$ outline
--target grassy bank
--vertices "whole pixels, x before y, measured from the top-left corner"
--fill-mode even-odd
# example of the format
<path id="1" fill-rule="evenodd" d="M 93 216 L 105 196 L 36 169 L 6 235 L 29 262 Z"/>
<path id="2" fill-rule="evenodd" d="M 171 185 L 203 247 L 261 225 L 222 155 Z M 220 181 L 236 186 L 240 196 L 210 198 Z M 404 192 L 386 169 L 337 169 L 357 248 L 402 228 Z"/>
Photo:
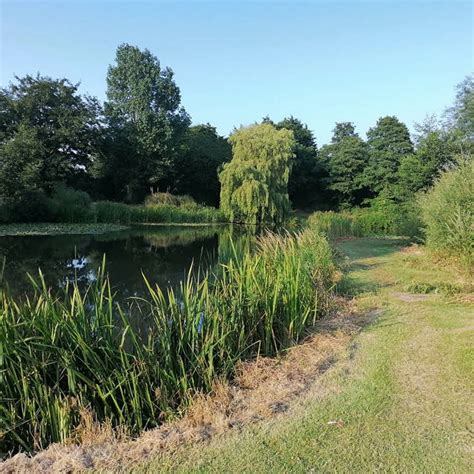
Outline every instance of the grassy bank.
<path id="1" fill-rule="evenodd" d="M 135 433 L 154 426 L 183 408 L 197 391 L 209 391 L 217 377 L 231 377 L 237 361 L 258 355 L 272 355 L 299 340 L 308 324 L 325 312 L 334 270 L 331 251 L 326 240 L 311 230 L 301 234 L 279 236 L 270 234 L 260 239 L 256 253 L 233 259 L 218 269 L 218 276 L 208 275 L 197 281 L 190 277 L 177 292 L 150 287 L 148 301 L 141 301 L 138 317 L 150 320 L 149 333 L 142 337 L 136 333 L 127 313 L 115 303 L 110 287 L 103 272 L 85 294 L 72 287 L 60 297 L 53 296 L 40 282 L 34 298 L 16 303 L 4 290 L 0 290 L 0 449 L 2 453 L 40 449 L 55 441 L 67 441 L 79 433 L 84 420 L 91 416 L 97 421 L 120 427 L 128 433 Z"/>
<path id="2" fill-rule="evenodd" d="M 401 252 L 405 242 L 393 239 L 353 239 L 338 243 L 341 254 L 348 258 L 348 272 L 343 284 L 344 293 L 354 296 L 360 314 L 377 307 L 379 316 L 357 338 L 347 352 L 340 354 L 339 362 L 321 377 L 308 396 L 282 417 L 251 426 L 227 436 L 214 439 L 208 444 L 188 445 L 172 453 L 164 452 L 161 456 L 129 470 L 135 472 L 372 472 L 472 472 L 470 442 L 471 402 L 474 389 L 472 367 L 472 305 L 464 292 L 454 296 L 441 291 L 434 295 L 409 294 L 407 288 L 415 282 L 424 282 L 440 288 L 445 281 L 454 283 L 465 289 L 463 277 L 450 266 L 436 267 L 423 249 L 417 248 Z"/>

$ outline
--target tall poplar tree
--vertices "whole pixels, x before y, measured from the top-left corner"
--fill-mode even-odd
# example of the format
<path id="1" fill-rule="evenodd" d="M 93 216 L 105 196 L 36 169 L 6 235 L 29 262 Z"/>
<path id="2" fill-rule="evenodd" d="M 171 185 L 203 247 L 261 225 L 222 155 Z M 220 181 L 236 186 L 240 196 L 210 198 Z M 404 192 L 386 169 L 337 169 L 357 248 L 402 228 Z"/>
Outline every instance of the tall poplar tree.
<path id="1" fill-rule="evenodd" d="M 151 187 L 167 187 L 170 183 L 170 177 L 183 135 L 190 123 L 190 118 L 181 105 L 180 91 L 174 80 L 173 71 L 169 68 L 162 68 L 158 59 L 147 49 L 141 50 L 137 47 L 122 43 L 117 50 L 115 64 L 110 66 L 107 75 L 107 101 L 105 105 L 105 113 L 108 121 L 109 131 L 101 172 L 104 177 L 111 180 L 117 197 L 124 197 L 131 201 L 140 201 Z"/>

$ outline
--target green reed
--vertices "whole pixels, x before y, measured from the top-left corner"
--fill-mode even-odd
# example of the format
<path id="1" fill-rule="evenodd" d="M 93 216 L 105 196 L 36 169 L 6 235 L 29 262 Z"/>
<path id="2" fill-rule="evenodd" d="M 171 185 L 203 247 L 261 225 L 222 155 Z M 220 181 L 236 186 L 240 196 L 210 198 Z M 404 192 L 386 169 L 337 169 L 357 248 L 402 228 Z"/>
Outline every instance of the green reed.
<path id="1" fill-rule="evenodd" d="M 74 439 L 81 424 L 81 415 L 86 409 L 99 422 L 108 422 L 132 434 L 160 424 L 164 418 L 184 409 L 197 392 L 210 390 L 216 377 L 232 377 L 236 361 L 261 355 L 274 355 L 301 338 L 306 328 L 326 311 L 335 267 L 327 240 L 318 233 L 308 230 L 298 234 L 268 234 L 258 239 L 256 252 L 230 258 L 213 272 L 200 275 L 190 271 L 178 290 L 160 288 L 148 284 L 149 297 L 134 301 L 127 311 L 115 302 L 103 265 L 96 281 L 83 293 L 75 284 L 56 296 L 47 288 L 41 274 L 38 282 L 32 281 L 34 296 L 17 302 L 5 290 L 0 290 L 0 451 L 4 455 L 10 452 L 38 450 L 51 443 Z M 133 319 L 140 317 L 149 320 L 147 333 L 143 334 L 134 329 Z"/>

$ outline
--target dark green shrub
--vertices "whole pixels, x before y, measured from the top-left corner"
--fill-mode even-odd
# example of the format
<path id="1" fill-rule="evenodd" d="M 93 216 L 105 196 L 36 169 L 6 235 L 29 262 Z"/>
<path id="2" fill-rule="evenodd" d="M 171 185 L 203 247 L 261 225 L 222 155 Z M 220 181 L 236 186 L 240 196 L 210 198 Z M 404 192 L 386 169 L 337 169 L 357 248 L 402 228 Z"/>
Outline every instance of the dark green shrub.
<path id="1" fill-rule="evenodd" d="M 18 223 L 37 222 L 46 222 L 51 221 L 52 215 L 49 200 L 46 195 L 42 190 L 30 190 L 22 192 L 17 198 L 9 199 L 8 212 L 10 222 Z"/>
<path id="2" fill-rule="evenodd" d="M 94 221 L 94 215 L 92 207 L 92 201 L 87 192 L 79 191 L 61 184 L 55 187 L 49 202 L 50 213 L 54 218 L 55 221 L 69 223 L 82 223 Z"/>

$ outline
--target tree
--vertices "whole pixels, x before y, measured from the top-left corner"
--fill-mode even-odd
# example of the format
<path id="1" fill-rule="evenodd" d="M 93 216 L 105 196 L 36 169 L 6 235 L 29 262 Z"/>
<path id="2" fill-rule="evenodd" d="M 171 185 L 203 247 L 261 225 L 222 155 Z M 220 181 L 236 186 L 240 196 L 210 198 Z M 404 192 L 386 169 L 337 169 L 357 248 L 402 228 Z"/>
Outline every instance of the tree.
<path id="1" fill-rule="evenodd" d="M 461 83 L 457 85 L 457 91 L 454 105 L 446 111 L 449 128 L 454 128 L 459 130 L 467 140 L 474 141 L 474 76 L 469 74 Z"/>
<path id="2" fill-rule="evenodd" d="M 24 192 L 28 190 L 40 190 L 43 183 L 41 176 L 45 152 L 41 142 L 38 138 L 35 130 L 22 124 L 12 138 L 4 143 L 0 148 L 0 196 L 12 198 L 17 198 Z"/>
<path id="3" fill-rule="evenodd" d="M 117 49 L 115 65 L 110 66 L 107 75 L 107 101 L 105 105 L 105 112 L 109 127 L 105 162 L 100 169 L 107 179 L 112 178 L 116 193 L 133 201 L 140 201 L 151 187 L 166 187 L 172 184 L 172 171 L 183 135 L 190 124 L 190 119 L 184 108 L 180 106 L 181 99 L 179 89 L 174 80 L 173 71 L 169 68 L 162 68 L 158 59 L 147 49 L 143 50 L 127 44 L 122 44 Z"/>
<path id="4" fill-rule="evenodd" d="M 405 156 L 413 153 L 413 147 L 408 129 L 405 124 L 401 122 L 394 116 L 387 116 L 379 119 L 375 127 L 371 128 L 367 133 L 367 142 L 369 154 L 369 160 L 365 175 L 365 182 L 368 188 L 375 193 L 379 193 L 384 188 L 394 183 L 397 178 L 397 174 L 401 159 Z"/>
<path id="5" fill-rule="evenodd" d="M 288 195 L 288 182 L 295 143 L 293 132 L 286 129 L 278 130 L 269 122 L 240 129 L 234 132 L 229 139 L 232 145 L 233 158 L 230 162 L 225 164 L 219 176 L 221 184 L 221 208 L 232 222 L 242 222 L 252 224 L 279 224 L 283 222 L 290 209 L 290 203 Z"/>
<path id="6" fill-rule="evenodd" d="M 38 189 L 50 193 L 56 182 L 74 182 L 79 174 L 83 174 L 89 170 L 96 154 L 100 133 L 100 124 L 99 120 L 100 108 L 97 101 L 89 97 L 83 97 L 78 94 L 78 86 L 71 83 L 66 79 L 55 80 L 45 77 L 28 75 L 23 78 L 16 78 L 17 82 L 0 91 L 0 174 L 2 178 L 2 192 L 5 197 L 11 197 L 27 189 Z"/>
<path id="7" fill-rule="evenodd" d="M 290 116 L 273 125 L 278 129 L 287 129 L 293 132 L 295 141 L 294 156 L 292 163 L 288 186 L 288 191 L 290 200 L 295 207 L 302 208 L 309 207 L 318 199 L 321 185 L 320 181 L 323 171 L 322 167 L 318 161 L 318 152 L 316 142 L 312 131 L 297 118 Z"/>
<path id="8" fill-rule="evenodd" d="M 333 130 L 333 135 L 330 143 L 336 144 L 340 143 L 344 138 L 349 137 L 358 137 L 358 135 L 355 131 L 354 123 L 350 122 L 340 122 L 336 124 Z"/>
<path id="9" fill-rule="evenodd" d="M 416 135 L 416 152 L 401 158 L 396 182 L 392 184 L 393 194 L 399 202 L 407 201 L 413 198 L 417 191 L 429 189 L 442 172 L 456 162 L 456 155 L 462 151 L 462 147 L 457 130 L 442 129 L 436 118 L 432 116 L 427 118 L 423 123 L 415 125 Z"/>
<path id="10" fill-rule="evenodd" d="M 366 196 L 363 174 L 368 161 L 368 154 L 367 147 L 363 140 L 358 136 L 352 123 L 348 122 L 336 123 L 330 144 L 323 147 L 320 152 L 321 157 L 325 164 L 329 175 L 326 181 L 329 189 L 334 192 L 337 202 L 344 205 L 359 205 Z"/>
<path id="11" fill-rule="evenodd" d="M 176 168 L 176 184 L 174 190 L 179 194 L 189 194 L 196 200 L 203 203 L 218 206 L 219 204 L 220 185 L 217 172 L 223 163 L 230 161 L 232 154 L 231 144 L 223 137 L 218 135 L 215 128 L 208 124 L 190 127 L 184 138 L 183 150 L 180 154 Z"/>

